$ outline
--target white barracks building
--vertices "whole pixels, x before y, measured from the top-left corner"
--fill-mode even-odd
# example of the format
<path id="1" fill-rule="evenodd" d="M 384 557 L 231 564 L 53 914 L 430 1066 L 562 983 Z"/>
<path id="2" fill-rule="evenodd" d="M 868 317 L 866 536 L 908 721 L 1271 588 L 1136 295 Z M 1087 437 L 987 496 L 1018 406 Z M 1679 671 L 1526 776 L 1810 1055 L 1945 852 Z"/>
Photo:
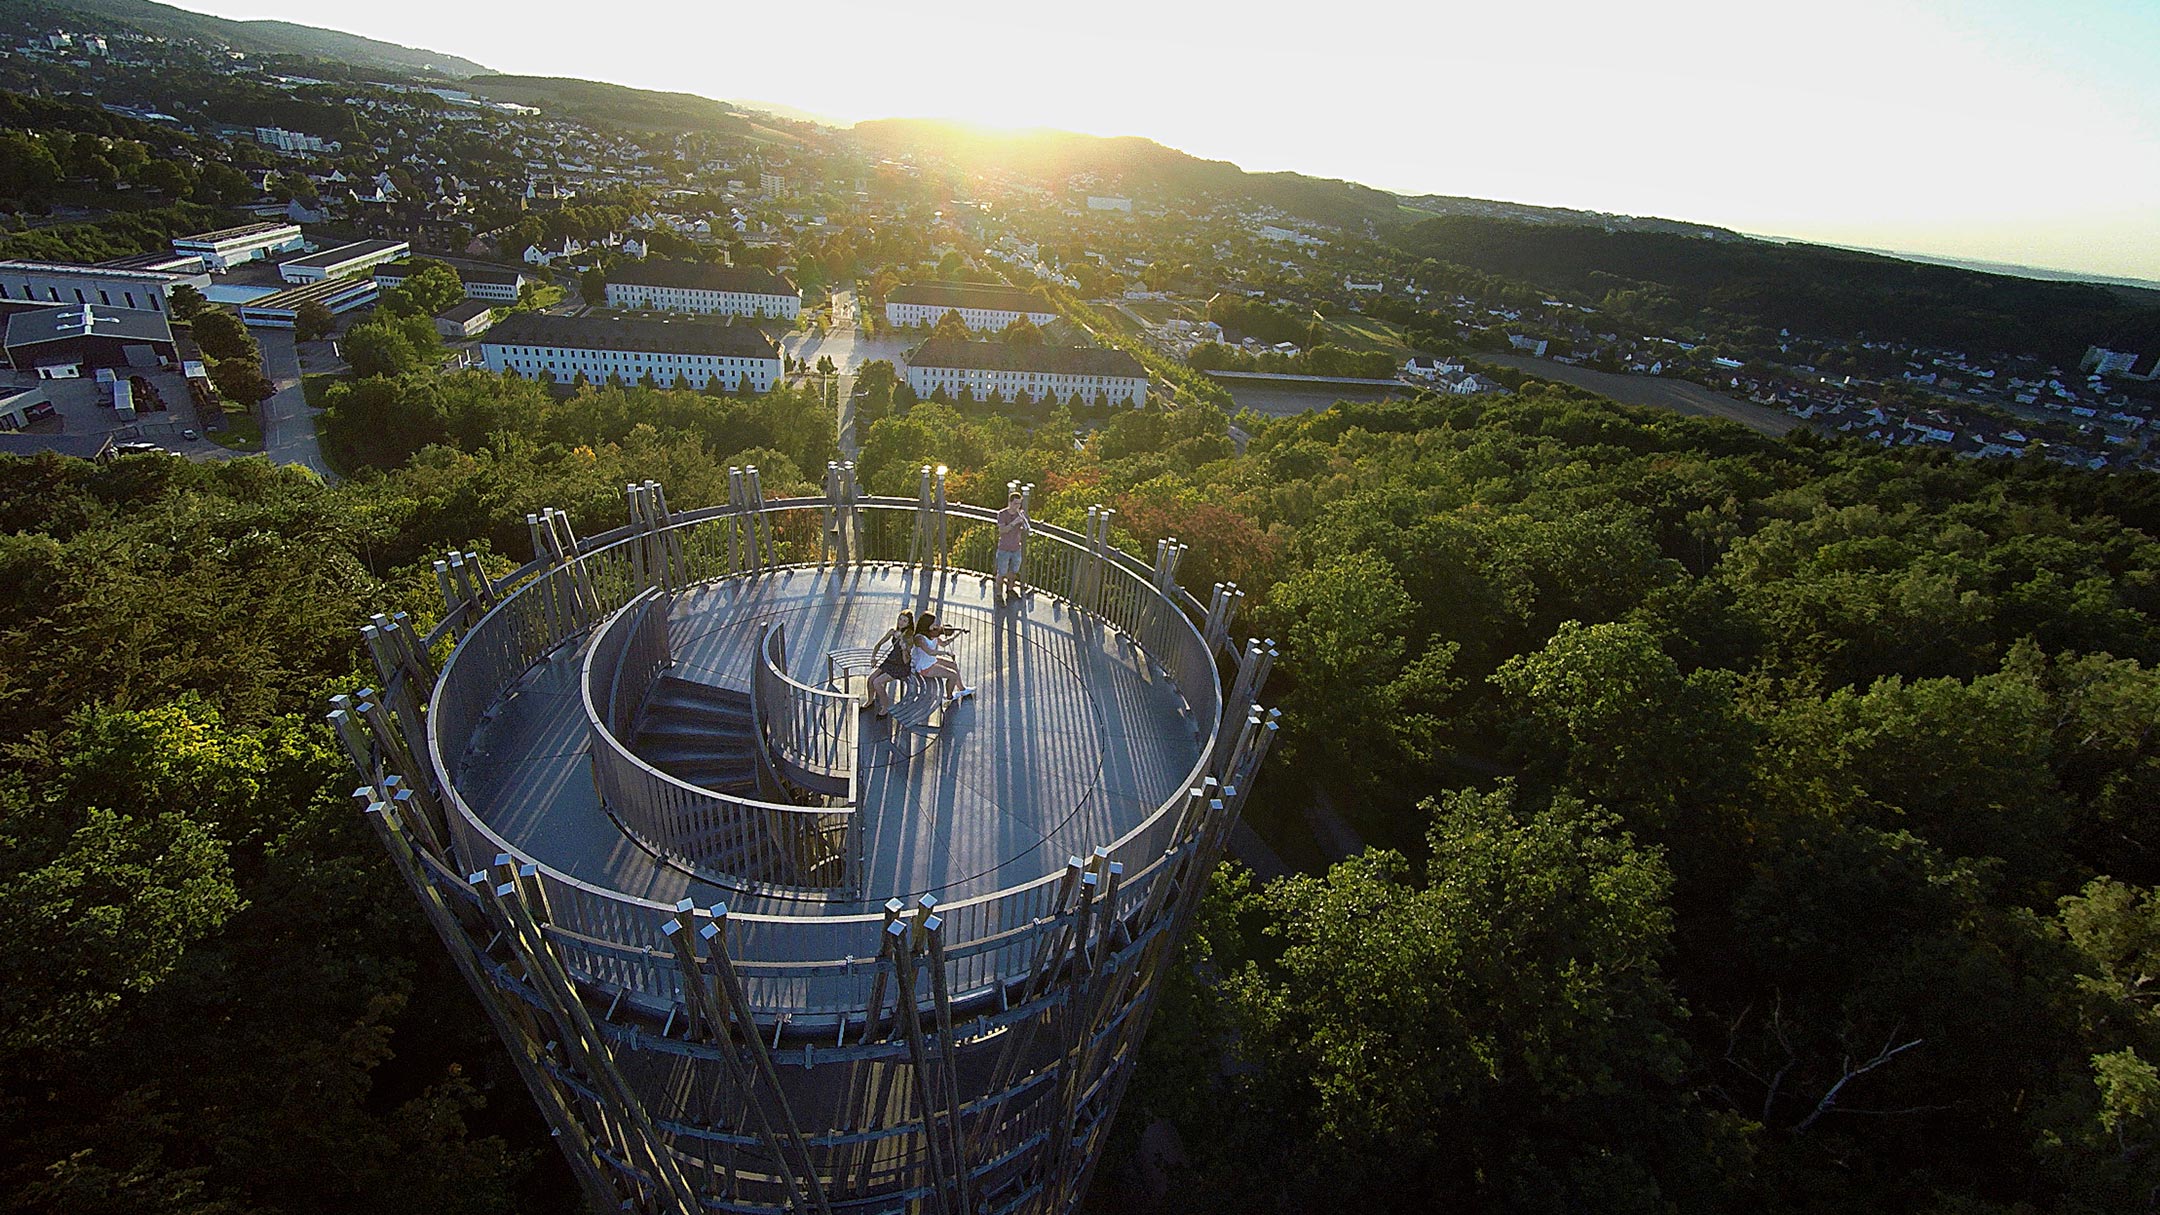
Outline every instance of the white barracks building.
<path id="1" fill-rule="evenodd" d="M 525 378 L 570 384 L 582 373 L 589 382 L 602 383 L 613 377 L 633 386 L 650 374 L 662 388 L 674 388 L 679 377 L 692 389 L 703 389 L 716 377 L 726 390 L 738 391 L 746 377 L 752 390 L 764 393 L 782 378 L 779 349 L 753 326 L 689 320 L 612 319 L 521 313 L 508 318 L 488 332 L 479 347 L 485 367 L 496 373 L 510 372 Z"/>
<path id="2" fill-rule="evenodd" d="M 934 327 L 947 311 L 957 311 L 969 329 L 982 332 L 999 332 L 1023 316 L 1040 327 L 1058 316 L 1044 300 L 1020 289 L 1003 285 L 931 282 L 901 286 L 892 292 L 884 306 L 889 325 Z"/>
<path id="3" fill-rule="evenodd" d="M 625 264 L 610 270 L 605 289 L 606 306 L 616 309 L 673 311 L 793 320 L 800 314 L 801 298 L 798 287 L 783 276 L 756 267 L 728 267 L 689 262 L 657 261 Z"/>
<path id="4" fill-rule="evenodd" d="M 1138 360 L 1126 352 L 1108 349 L 1011 345 L 1000 342 L 971 342 L 932 338 L 907 355 L 907 382 L 920 398 L 928 399 L 941 388 L 949 398 L 1029 400 L 1038 402 L 1048 397 L 1065 404 L 1077 395 L 1082 402 L 1137 406 L 1144 404 L 1148 390 L 1147 374 Z"/>

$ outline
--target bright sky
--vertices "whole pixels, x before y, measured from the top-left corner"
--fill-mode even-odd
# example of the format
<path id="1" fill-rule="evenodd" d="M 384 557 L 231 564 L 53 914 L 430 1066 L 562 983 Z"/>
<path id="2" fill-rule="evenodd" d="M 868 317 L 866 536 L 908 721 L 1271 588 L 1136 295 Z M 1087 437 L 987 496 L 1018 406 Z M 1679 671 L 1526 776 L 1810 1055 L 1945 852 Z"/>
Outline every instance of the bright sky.
<path id="1" fill-rule="evenodd" d="M 1412 193 L 1432 192 L 1678 218 L 1777 235 L 2160 280 L 2160 0 L 1817 0 L 1804 6 L 1747 0 L 1549 0 L 1200 4 L 1129 0 L 1058 6 L 1024 0 L 822 0 L 795 6 L 676 0 L 567 5 L 557 0 L 184 0 L 185 6 L 239 18 L 276 17 L 456 54 L 508 72 L 559 75 L 784 104 L 842 119 L 924 116 L 1145 137 L 1254 170 L 1289 169 Z"/>

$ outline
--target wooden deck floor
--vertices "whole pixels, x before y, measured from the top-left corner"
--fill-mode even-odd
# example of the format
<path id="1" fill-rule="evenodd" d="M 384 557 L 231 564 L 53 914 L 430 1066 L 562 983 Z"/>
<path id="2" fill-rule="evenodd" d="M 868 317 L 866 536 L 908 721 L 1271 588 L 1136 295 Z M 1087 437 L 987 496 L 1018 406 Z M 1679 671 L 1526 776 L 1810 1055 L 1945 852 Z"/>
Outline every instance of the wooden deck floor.
<path id="1" fill-rule="evenodd" d="M 866 872 L 863 901 L 824 904 L 830 915 L 866 911 L 892 897 L 934 892 L 947 902 L 983 894 L 1055 871 L 1072 855 L 1109 843 L 1179 791 L 1199 756 L 1204 722 L 1126 638 L 1046 592 L 1003 606 L 993 603 L 986 577 L 873 566 L 842 571 L 800 569 L 713 584 L 678 597 L 670 626 L 678 677 L 747 690 L 755 638 L 764 621 L 784 621 L 792 675 L 806 683 L 823 684 L 827 650 L 870 644 L 902 609 L 936 611 L 945 622 L 972 630 L 954 646 L 956 661 L 978 694 L 920 733 L 897 731 L 864 715 L 861 761 Z M 650 899 L 727 900 L 742 910 L 809 911 L 800 903 L 759 907 L 659 860 L 622 834 L 599 807 L 589 770 L 577 681 L 582 645 L 567 645 L 530 672 L 479 735 L 460 767 L 458 787 L 484 820 L 537 859 L 586 881 Z"/>

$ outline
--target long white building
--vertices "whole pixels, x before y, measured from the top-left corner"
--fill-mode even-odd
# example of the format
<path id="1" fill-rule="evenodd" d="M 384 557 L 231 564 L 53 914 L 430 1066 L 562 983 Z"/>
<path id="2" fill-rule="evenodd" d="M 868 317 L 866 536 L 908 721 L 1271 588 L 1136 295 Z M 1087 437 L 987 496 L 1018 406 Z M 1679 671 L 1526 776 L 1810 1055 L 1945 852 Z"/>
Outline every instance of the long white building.
<path id="1" fill-rule="evenodd" d="M 610 270 L 604 297 L 609 308 L 670 311 L 794 320 L 802 307 L 799 288 L 785 277 L 756 267 L 726 267 L 692 262 L 650 261 L 620 265 Z"/>
<path id="2" fill-rule="evenodd" d="M 466 299 L 492 303 L 517 303 L 523 286 L 535 280 L 521 271 L 507 267 L 491 267 L 447 263 L 464 285 Z M 373 279 L 380 288 L 387 289 L 401 287 L 412 272 L 413 262 L 401 260 L 378 267 L 373 272 Z"/>
<path id="3" fill-rule="evenodd" d="M 511 372 L 525 378 L 570 383 L 580 375 L 597 384 L 614 377 L 633 385 L 651 374 L 661 387 L 675 387 L 678 378 L 694 389 L 703 389 L 716 377 L 727 391 L 740 391 L 746 379 L 752 390 L 764 393 L 782 378 L 781 352 L 754 326 L 687 320 L 614 319 L 523 313 L 511 316 L 489 331 L 479 346 L 483 363 L 493 373 Z"/>
<path id="4" fill-rule="evenodd" d="M 86 304 L 161 312 L 167 312 L 171 290 L 184 284 L 206 291 L 211 284 L 208 273 L 140 269 L 22 260 L 0 260 L 0 299 L 49 303 Z"/>
<path id="5" fill-rule="evenodd" d="M 299 251 L 305 247 L 301 228 L 293 223 L 263 222 L 173 238 L 172 247 L 175 254 L 200 257 L 209 270 L 221 272 L 240 262 L 265 259 L 273 254 Z"/>
<path id="6" fill-rule="evenodd" d="M 1046 397 L 1065 404 L 1077 396 L 1081 402 L 1138 406 L 1145 403 L 1148 390 L 1147 374 L 1138 360 L 1123 350 L 1013 345 L 1000 342 L 971 342 L 933 338 L 906 355 L 907 381 L 918 396 L 927 399 L 942 388 L 948 398 L 1043 401 Z"/>
<path id="7" fill-rule="evenodd" d="M 280 275 L 286 282 L 298 284 L 363 274 L 378 266 L 410 256 L 409 241 L 365 240 L 340 246 L 279 264 Z"/>
<path id="8" fill-rule="evenodd" d="M 364 276 L 346 276 L 289 286 L 271 294 L 239 304 L 238 314 L 244 325 L 295 330 L 300 309 L 306 303 L 321 303 L 334 314 L 341 314 L 375 302 L 380 294 L 374 279 Z"/>
<path id="9" fill-rule="evenodd" d="M 991 284 L 928 282 L 902 286 L 892 291 L 885 305 L 887 323 L 897 327 L 934 327 L 948 311 L 957 311 L 969 329 L 981 332 L 999 332 L 1024 316 L 1039 327 L 1056 319 L 1058 315 L 1040 298 L 1018 288 Z"/>

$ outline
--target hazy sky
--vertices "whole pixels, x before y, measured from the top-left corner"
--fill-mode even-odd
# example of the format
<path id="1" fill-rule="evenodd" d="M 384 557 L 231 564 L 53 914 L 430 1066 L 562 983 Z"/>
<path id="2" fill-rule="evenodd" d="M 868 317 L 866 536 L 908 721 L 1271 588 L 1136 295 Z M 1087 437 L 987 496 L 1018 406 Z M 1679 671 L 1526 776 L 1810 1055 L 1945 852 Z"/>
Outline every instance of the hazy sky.
<path id="1" fill-rule="evenodd" d="M 819 0 L 799 5 L 656 0 L 566 4 L 555 0 L 184 0 L 185 6 L 233 17 L 279 17 L 457 54 L 508 72 L 573 76 L 784 104 L 844 119 L 914 115 L 1140 136 L 1252 169 L 1293 169 L 1412 193 L 1435 192 L 1681 218 L 1765 233 L 2160 280 L 2160 0 L 1818 0 L 1805 6 L 1745 0 L 1649 0 L 1631 5 L 1564 0 L 1198 4 L 1119 0 L 1052 6 L 1020 0 Z"/>

